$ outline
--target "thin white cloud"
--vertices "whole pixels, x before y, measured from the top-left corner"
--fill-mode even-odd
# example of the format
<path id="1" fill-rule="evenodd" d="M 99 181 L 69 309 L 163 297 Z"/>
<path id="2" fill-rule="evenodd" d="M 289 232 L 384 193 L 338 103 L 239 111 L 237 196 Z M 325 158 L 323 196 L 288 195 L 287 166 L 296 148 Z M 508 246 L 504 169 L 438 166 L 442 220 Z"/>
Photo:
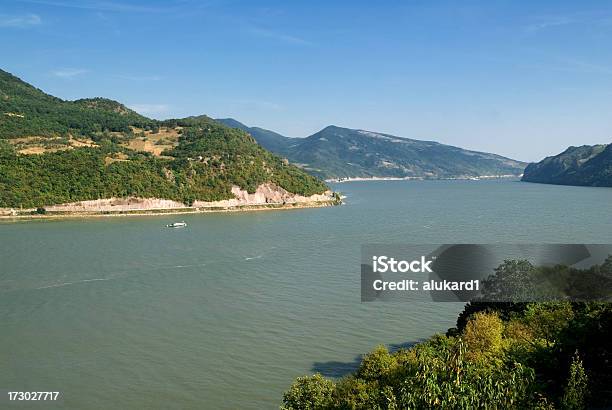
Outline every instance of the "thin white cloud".
<path id="1" fill-rule="evenodd" d="M 305 39 L 296 36 L 278 32 L 276 31 L 261 28 L 257 27 L 250 27 L 249 32 L 257 36 L 272 39 L 286 43 L 296 45 L 308 46 L 313 45 L 313 43 Z"/>
<path id="2" fill-rule="evenodd" d="M 170 106 L 166 104 L 129 104 L 127 107 L 141 114 L 146 115 L 157 115 L 166 113 L 170 110 Z"/>
<path id="3" fill-rule="evenodd" d="M 528 25 L 524 28 L 525 32 L 530 33 L 535 33 L 544 30 L 552 28 L 561 26 L 565 26 L 576 22 L 574 18 L 567 16 L 551 16 L 547 17 L 543 17 L 539 18 L 534 22 Z"/>
<path id="4" fill-rule="evenodd" d="M 608 76 L 612 74 L 612 67 L 610 66 L 600 64 L 565 56 L 544 56 L 544 60 L 541 58 L 537 61 L 530 63 L 517 63 L 517 66 L 546 71 L 551 71 L 571 73 L 593 75 L 599 74 Z"/>
<path id="5" fill-rule="evenodd" d="M 542 31 L 552 30 L 566 26 L 580 26 L 584 28 L 591 28 L 595 26 L 609 26 L 612 22 L 612 16 L 609 11 L 596 10 L 594 11 L 589 11 L 554 15 L 534 16 L 531 17 L 529 23 L 523 26 L 523 31 L 527 34 L 535 34 Z"/>
<path id="6" fill-rule="evenodd" d="M 67 8 L 114 12 L 160 12 L 167 11 L 167 8 L 155 7 L 144 5 L 138 5 L 130 4 L 114 1 L 85 0 L 72 2 L 57 0 L 21 0 L 22 2 L 27 3 Z"/>
<path id="7" fill-rule="evenodd" d="M 569 59 L 565 58 L 560 60 L 562 64 L 560 67 L 566 71 L 576 72 L 588 74 L 601 74 L 612 75 L 612 67 L 607 66 L 574 59 Z"/>
<path id="8" fill-rule="evenodd" d="M 163 79 L 163 77 L 158 75 L 118 75 L 115 77 L 122 79 L 132 81 L 159 81 Z"/>
<path id="9" fill-rule="evenodd" d="M 26 28 L 39 25 L 43 22 L 39 15 L 34 14 L 16 15 L 13 16 L 9 15 L 0 14 L 0 27 Z"/>
<path id="10" fill-rule="evenodd" d="M 64 78 L 72 78 L 79 75 L 89 72 L 90 71 L 86 69 L 74 68 L 62 68 L 64 69 L 59 69 L 52 72 L 51 74 L 57 77 Z"/>
<path id="11" fill-rule="evenodd" d="M 283 110 L 283 106 L 279 104 L 273 102 L 261 100 L 241 99 L 232 101 L 232 103 L 239 105 L 248 107 L 252 109 L 264 110 L 269 111 L 279 111 Z"/>

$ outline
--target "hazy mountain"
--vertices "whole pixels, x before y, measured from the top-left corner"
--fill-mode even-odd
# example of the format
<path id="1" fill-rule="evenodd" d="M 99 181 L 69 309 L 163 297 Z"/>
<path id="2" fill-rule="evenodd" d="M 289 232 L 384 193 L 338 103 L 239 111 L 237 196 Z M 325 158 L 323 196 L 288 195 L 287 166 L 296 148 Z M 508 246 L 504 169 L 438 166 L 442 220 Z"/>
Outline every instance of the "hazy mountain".
<path id="1" fill-rule="evenodd" d="M 246 130 L 263 146 L 281 155 L 315 175 L 326 178 L 369 177 L 458 178 L 497 175 L 520 175 L 527 164 L 497 155 L 468 150 L 435 142 L 403 138 L 375 132 L 330 126 L 306 138 L 288 138 L 274 132 L 258 128 L 251 128 L 232 119 L 221 120 L 224 124 Z"/>
<path id="2" fill-rule="evenodd" d="M 570 147 L 565 151 L 555 156 L 548 157 L 537 163 L 529 164 L 525 170 L 522 181 L 564 185 L 599 186 L 612 187 L 612 144 L 590 146 Z"/>
<path id="3" fill-rule="evenodd" d="M 273 152 L 283 155 L 287 155 L 288 149 L 298 139 L 294 138 L 290 138 L 269 130 L 257 127 L 250 127 L 232 118 L 227 118 L 225 119 L 217 119 L 215 120 L 229 127 L 240 129 L 249 133 L 250 133 L 261 146 Z"/>

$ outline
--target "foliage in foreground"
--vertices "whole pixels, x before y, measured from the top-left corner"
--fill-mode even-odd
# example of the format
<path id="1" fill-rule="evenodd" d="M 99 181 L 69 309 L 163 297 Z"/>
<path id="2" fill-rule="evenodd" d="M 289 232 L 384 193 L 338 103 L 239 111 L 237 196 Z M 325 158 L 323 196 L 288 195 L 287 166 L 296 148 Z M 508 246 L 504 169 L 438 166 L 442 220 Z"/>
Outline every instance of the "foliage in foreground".
<path id="1" fill-rule="evenodd" d="M 438 335 L 412 348 L 391 353 L 382 345 L 364 357 L 356 373 L 335 382 L 318 375 L 298 378 L 283 396 L 283 409 L 419 409 L 424 408 L 467 409 L 478 408 L 555 409 L 580 409 L 589 406 L 604 406 L 612 404 L 612 393 L 608 390 L 612 382 L 612 350 L 609 339 L 612 334 L 612 307 L 607 304 L 573 304 L 566 302 L 545 302 L 526 305 L 523 313 L 513 315 L 512 319 L 503 322 L 496 311 L 478 312 L 473 315 L 462 332 L 456 336 Z M 542 316 L 554 322 L 542 328 Z"/>
<path id="2" fill-rule="evenodd" d="M 337 381 L 328 380 L 320 375 L 299 378 L 283 395 L 283 409 L 474 409 L 580 409 L 592 407 L 607 408 L 612 404 L 612 304 L 600 302 L 584 302 L 551 301 L 530 303 L 505 303 L 477 302 L 468 304 L 457 321 L 457 328 L 450 329 L 446 335 L 437 335 L 411 348 L 390 352 L 382 345 L 364 357 L 356 372 Z M 600 273 L 611 274 L 612 256 L 604 264 L 595 268 Z M 507 262 L 502 268 L 524 266 Z"/>

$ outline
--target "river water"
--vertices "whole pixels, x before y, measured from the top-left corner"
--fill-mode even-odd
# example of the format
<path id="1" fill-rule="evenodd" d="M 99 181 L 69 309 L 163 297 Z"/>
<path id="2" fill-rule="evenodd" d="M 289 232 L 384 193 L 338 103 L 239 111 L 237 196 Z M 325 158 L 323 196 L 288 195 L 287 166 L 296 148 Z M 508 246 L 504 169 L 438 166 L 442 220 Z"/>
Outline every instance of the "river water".
<path id="1" fill-rule="evenodd" d="M 200 408 L 233 409 L 278 408 L 284 391 L 296 376 L 318 372 L 330 377 L 339 377 L 354 369 L 360 356 L 382 343 L 395 348 L 413 343 L 453 326 L 462 305 L 451 303 L 360 303 L 360 245 L 371 243 L 482 243 L 491 242 L 528 243 L 612 243 L 612 189 L 529 184 L 511 180 L 492 181 L 393 181 L 355 182 L 333 185 L 347 196 L 345 206 L 297 210 L 175 216 L 97 218 L 54 221 L 32 221 L 0 224 L 0 391 L 61 391 L 62 398 L 57 407 L 79 409 Z M 166 229 L 164 224 L 185 219 L 187 229 Z"/>

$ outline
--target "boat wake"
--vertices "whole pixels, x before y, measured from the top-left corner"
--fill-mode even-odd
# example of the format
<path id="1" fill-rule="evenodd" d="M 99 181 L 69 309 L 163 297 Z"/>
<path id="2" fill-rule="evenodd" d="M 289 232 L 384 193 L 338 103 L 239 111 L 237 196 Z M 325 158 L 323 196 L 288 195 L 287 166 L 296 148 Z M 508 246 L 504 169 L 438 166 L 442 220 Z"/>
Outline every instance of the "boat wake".
<path id="1" fill-rule="evenodd" d="M 170 269 L 175 268 L 179 269 L 184 268 L 201 267 L 207 265 L 204 263 L 200 264 L 182 265 L 176 265 L 169 267 L 162 267 L 158 269 Z"/>
<path id="2" fill-rule="evenodd" d="M 57 288 L 67 286 L 84 283 L 90 282 L 103 281 L 107 281 L 112 279 L 114 278 L 95 278 L 93 279 L 87 279 L 71 282 L 66 282 L 58 284 L 49 285 L 36 288 L 38 290 L 52 288 Z"/>
<path id="3" fill-rule="evenodd" d="M 257 259 L 261 259 L 263 257 L 263 253 L 262 255 L 260 255 L 253 257 L 245 257 L 245 261 Z"/>

